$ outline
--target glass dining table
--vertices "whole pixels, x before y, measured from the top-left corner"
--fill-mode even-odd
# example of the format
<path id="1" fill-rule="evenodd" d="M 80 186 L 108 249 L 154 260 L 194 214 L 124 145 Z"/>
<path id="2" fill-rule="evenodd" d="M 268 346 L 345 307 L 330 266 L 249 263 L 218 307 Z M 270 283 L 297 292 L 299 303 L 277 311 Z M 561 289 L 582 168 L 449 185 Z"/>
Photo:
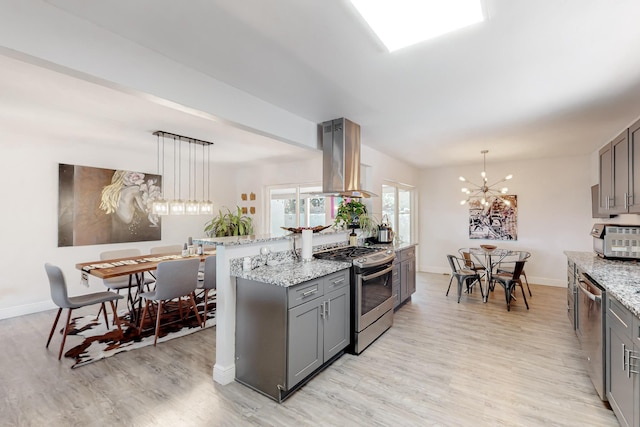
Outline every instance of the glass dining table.
<path id="1" fill-rule="evenodd" d="M 473 259 L 485 269 L 484 281 L 486 290 L 484 300 L 486 303 L 489 293 L 492 282 L 492 276 L 495 269 L 505 258 L 510 257 L 517 256 L 520 251 L 502 248 L 467 247 L 459 249 L 459 253 L 468 252 L 473 258 Z"/>

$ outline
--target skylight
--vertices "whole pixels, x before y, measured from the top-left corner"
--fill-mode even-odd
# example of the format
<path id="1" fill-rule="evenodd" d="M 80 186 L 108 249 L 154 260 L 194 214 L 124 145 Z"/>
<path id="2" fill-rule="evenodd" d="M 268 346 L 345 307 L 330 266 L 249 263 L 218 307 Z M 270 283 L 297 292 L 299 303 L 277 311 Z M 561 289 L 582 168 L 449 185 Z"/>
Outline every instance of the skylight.
<path id="1" fill-rule="evenodd" d="M 484 21 L 481 0 L 351 0 L 352 3 L 378 37 L 390 52 L 439 36 L 476 23 Z"/>

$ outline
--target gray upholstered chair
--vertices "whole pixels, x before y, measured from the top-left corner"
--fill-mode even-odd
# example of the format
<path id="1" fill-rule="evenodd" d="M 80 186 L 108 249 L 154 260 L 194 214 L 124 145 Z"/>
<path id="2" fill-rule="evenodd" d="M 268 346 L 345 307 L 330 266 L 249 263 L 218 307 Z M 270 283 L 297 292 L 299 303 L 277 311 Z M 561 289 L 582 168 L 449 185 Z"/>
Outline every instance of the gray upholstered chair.
<path id="1" fill-rule="evenodd" d="M 482 298 L 485 298 L 481 283 L 481 277 L 478 271 L 472 270 L 465 268 L 466 262 L 464 258 L 457 257 L 454 255 L 446 255 L 451 269 L 451 276 L 446 295 L 447 297 L 454 277 L 457 281 L 458 301 L 459 304 L 461 297 L 463 284 L 466 284 L 466 292 L 471 294 L 473 286 L 477 283 L 480 288 Z"/>
<path id="2" fill-rule="evenodd" d="M 183 250 L 183 245 L 177 244 L 175 245 L 170 245 L 154 247 L 150 249 L 150 253 L 153 254 L 162 254 L 175 253 L 179 253 Z"/>
<path id="3" fill-rule="evenodd" d="M 95 293 L 72 297 L 69 297 L 66 282 L 63 274 L 60 268 L 46 262 L 45 268 L 50 284 L 51 297 L 53 301 L 59 308 L 47 341 L 46 348 L 49 346 L 63 308 L 67 308 L 69 310 L 61 344 L 58 356 L 60 361 L 68 331 L 72 311 L 75 309 L 96 304 L 101 304 L 101 310 L 104 314 L 105 323 L 108 329 L 109 324 L 104 303 L 110 302 L 113 313 L 113 319 L 122 336 L 122 330 L 114 302 L 123 297 L 115 293 L 107 291 Z"/>
<path id="4" fill-rule="evenodd" d="M 195 301 L 194 295 L 197 284 L 198 269 L 200 262 L 199 258 L 189 258 L 177 260 L 159 262 L 157 268 L 156 285 L 154 291 L 142 293 L 141 297 L 146 300 L 145 306 L 140 321 L 139 330 L 142 331 L 146 315 L 152 302 L 157 303 L 154 347 L 157 342 L 164 305 L 168 301 L 177 299 L 180 312 L 182 315 L 182 298 L 189 297 L 190 307 L 195 313 L 198 322 L 202 327 L 202 321 L 199 315 Z"/>
<path id="5" fill-rule="evenodd" d="M 206 257 L 204 264 L 204 273 L 202 281 L 198 281 L 198 285 L 197 287 L 199 290 L 203 290 L 204 311 L 202 316 L 203 324 L 203 328 L 206 322 L 208 310 L 209 296 L 209 290 L 216 290 L 216 255 Z"/>

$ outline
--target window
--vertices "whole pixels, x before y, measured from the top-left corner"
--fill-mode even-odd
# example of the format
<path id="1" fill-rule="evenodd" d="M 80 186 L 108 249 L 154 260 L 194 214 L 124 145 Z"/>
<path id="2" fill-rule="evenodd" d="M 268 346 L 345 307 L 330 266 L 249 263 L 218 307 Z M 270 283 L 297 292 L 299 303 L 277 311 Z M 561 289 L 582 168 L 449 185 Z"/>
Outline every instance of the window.
<path id="1" fill-rule="evenodd" d="M 410 242 L 412 239 L 412 220 L 413 190 L 411 187 L 399 184 L 382 185 L 382 209 L 383 221 L 388 220 L 398 239 L 404 242 Z"/>
<path id="2" fill-rule="evenodd" d="M 322 190 L 322 186 L 313 186 L 292 185 L 288 186 L 268 187 L 269 199 L 269 229 L 271 234 L 280 234 L 282 231 L 281 227 L 288 227 L 292 228 L 303 227 L 312 227 L 320 225 L 329 225 L 333 220 L 332 210 L 334 201 L 334 197 L 319 195 Z"/>

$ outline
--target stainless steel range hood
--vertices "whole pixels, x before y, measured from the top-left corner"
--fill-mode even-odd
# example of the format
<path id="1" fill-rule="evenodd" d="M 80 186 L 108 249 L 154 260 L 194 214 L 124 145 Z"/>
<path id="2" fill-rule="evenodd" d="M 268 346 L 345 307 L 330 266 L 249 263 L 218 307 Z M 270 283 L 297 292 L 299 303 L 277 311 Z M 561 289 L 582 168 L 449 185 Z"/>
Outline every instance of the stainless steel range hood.
<path id="1" fill-rule="evenodd" d="M 323 193 L 337 195 L 345 197 L 377 197 L 376 194 L 360 189 L 361 178 L 360 173 L 360 126 L 344 117 L 322 123 L 323 171 Z"/>

